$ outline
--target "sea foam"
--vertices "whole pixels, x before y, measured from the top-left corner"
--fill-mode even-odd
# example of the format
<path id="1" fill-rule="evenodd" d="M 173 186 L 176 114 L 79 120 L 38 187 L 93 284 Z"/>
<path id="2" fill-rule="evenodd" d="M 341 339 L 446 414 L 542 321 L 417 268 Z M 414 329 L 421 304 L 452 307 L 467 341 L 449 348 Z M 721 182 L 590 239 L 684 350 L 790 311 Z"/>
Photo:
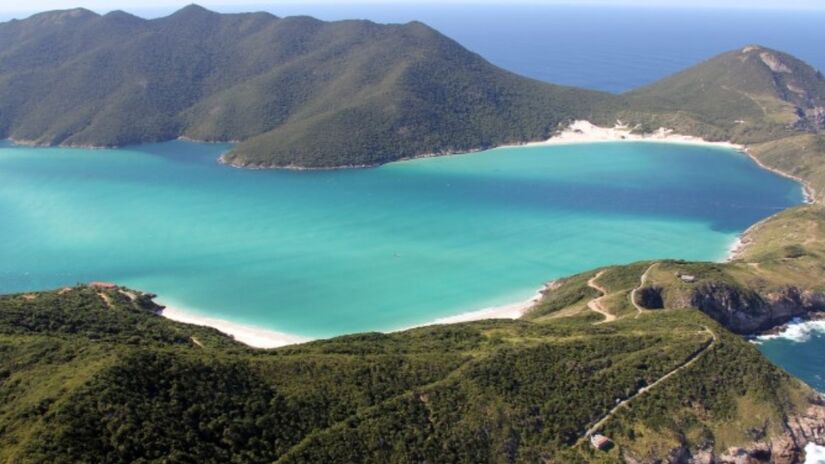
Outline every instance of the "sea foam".
<path id="1" fill-rule="evenodd" d="M 825 464 L 825 447 L 817 445 L 813 443 L 808 443 L 805 447 L 806 458 L 803 464 Z"/>
<path id="2" fill-rule="evenodd" d="M 766 340 L 785 339 L 798 343 L 802 343 L 811 339 L 811 337 L 821 334 L 825 334 L 825 320 L 806 321 L 801 319 L 795 319 L 783 330 L 777 334 L 771 334 L 758 336 L 755 341 L 758 343 Z"/>

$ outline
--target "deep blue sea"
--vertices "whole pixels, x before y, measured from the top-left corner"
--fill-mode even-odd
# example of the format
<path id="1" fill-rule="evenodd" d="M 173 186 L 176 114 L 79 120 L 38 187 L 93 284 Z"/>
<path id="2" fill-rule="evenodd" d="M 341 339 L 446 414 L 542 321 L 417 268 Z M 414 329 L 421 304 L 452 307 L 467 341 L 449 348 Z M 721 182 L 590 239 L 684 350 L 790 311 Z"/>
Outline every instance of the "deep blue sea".
<path id="1" fill-rule="evenodd" d="M 725 51 L 755 43 L 788 52 L 821 69 L 825 69 L 825 9 L 817 11 L 752 10 L 715 8 L 711 9 L 543 5 L 539 3 L 507 2 L 499 5 L 444 2 L 441 6 L 432 2 L 379 5 L 366 3 L 304 4 L 296 2 L 249 5 L 240 3 L 223 6 L 208 5 L 214 10 L 226 12 L 265 10 L 279 16 L 310 15 L 326 20 L 359 18 L 396 23 L 418 20 L 426 23 L 503 68 L 541 80 L 614 92 L 621 92 L 646 84 Z M 147 17 L 161 16 L 173 11 L 168 9 L 134 9 L 136 14 Z"/>

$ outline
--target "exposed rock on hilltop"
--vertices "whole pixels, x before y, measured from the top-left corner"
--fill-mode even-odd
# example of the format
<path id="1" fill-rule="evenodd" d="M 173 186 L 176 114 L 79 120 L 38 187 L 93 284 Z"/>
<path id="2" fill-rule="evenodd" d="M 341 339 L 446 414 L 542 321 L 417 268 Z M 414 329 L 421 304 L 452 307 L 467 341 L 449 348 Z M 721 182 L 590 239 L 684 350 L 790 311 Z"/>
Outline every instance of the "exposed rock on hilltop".
<path id="1" fill-rule="evenodd" d="M 718 56 L 662 80 L 628 93 L 629 109 L 623 117 L 627 120 L 652 125 L 661 124 L 681 132 L 713 139 L 733 140 L 739 143 L 752 143 L 784 137 L 799 131 L 815 131 L 823 129 L 822 113 L 825 108 L 825 79 L 819 71 L 793 56 L 761 46 L 751 45 Z"/>

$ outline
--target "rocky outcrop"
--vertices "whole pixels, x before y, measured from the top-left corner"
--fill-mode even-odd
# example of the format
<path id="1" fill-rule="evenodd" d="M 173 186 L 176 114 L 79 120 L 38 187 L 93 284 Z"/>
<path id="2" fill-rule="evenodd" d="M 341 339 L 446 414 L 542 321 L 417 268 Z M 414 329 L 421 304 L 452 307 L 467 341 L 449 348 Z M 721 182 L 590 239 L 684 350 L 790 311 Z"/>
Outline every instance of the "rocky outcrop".
<path id="1" fill-rule="evenodd" d="M 788 418 L 784 434 L 772 440 L 757 442 L 748 447 L 735 447 L 722 454 L 713 462 L 723 464 L 753 464 L 760 463 L 783 464 L 795 464 L 803 462 L 804 447 L 809 443 L 814 443 L 818 445 L 825 445 L 825 403 L 822 397 L 816 397 L 806 411 L 801 414 Z"/>
<path id="2" fill-rule="evenodd" d="M 627 453 L 623 453 L 623 461 L 632 464 L 798 464 L 804 462 L 804 448 L 809 442 L 825 446 L 825 400 L 820 396 L 812 398 L 810 405 L 803 413 L 790 417 L 786 420 L 784 434 L 771 438 L 758 436 L 753 443 L 746 446 L 732 447 L 721 453 L 715 452 L 711 443 L 700 449 L 691 449 L 685 444 L 671 450 L 664 459 L 641 459 Z"/>
<path id="3" fill-rule="evenodd" d="M 732 286 L 721 283 L 712 282 L 698 285 L 685 306 L 698 308 L 734 332 L 742 334 L 751 334 L 765 331 L 799 317 L 805 317 L 813 313 L 825 311 L 825 292 L 815 292 L 794 287 L 787 287 L 762 294 L 752 290 Z"/>
<path id="4" fill-rule="evenodd" d="M 817 131 L 825 128 L 825 107 L 819 106 L 808 108 L 797 107 L 796 112 L 797 120 L 793 127 L 802 130 L 812 130 Z"/>
<path id="5" fill-rule="evenodd" d="M 770 52 L 766 51 L 760 53 L 760 57 L 762 61 L 772 72 L 779 73 L 786 73 L 790 74 L 793 72 L 791 68 L 781 61 L 780 57 Z"/>

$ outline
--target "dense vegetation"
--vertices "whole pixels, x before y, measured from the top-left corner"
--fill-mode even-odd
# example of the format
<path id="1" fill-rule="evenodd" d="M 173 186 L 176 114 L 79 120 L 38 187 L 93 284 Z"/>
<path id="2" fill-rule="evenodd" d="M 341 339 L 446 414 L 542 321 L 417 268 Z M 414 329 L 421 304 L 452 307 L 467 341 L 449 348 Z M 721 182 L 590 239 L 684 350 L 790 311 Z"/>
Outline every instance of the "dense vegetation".
<path id="1" fill-rule="evenodd" d="M 308 17 L 278 18 L 267 13 L 217 14 L 193 5 L 165 18 L 146 20 L 119 11 L 100 16 L 83 9 L 42 13 L 27 19 L 0 24 L 0 135 L 34 143 L 109 146 L 169 139 L 180 136 L 211 141 L 243 141 L 224 159 L 243 166 L 294 166 L 315 167 L 374 164 L 425 153 L 449 152 L 547 137 L 569 118 L 587 117 L 598 101 L 614 99 L 606 94 L 540 83 L 499 69 L 424 24 L 381 25 L 365 21 L 324 22 Z"/>
<path id="2" fill-rule="evenodd" d="M 447 153 L 548 138 L 576 118 L 612 126 L 618 119 L 643 132 L 665 127 L 686 134 L 755 145 L 790 138 L 804 144 L 802 152 L 825 157 L 821 144 L 803 142 L 825 127 L 825 78 L 807 64 L 780 52 L 753 46 L 729 52 L 651 85 L 620 96 L 538 82 L 501 70 L 424 24 L 381 25 L 365 21 L 324 22 L 308 17 L 279 18 L 266 13 L 218 14 L 193 5 L 165 18 L 146 20 L 118 11 L 101 16 L 83 9 L 50 12 L 0 24 L 0 134 L 25 143 L 112 146 L 184 137 L 213 141 L 240 141 L 223 159 L 233 165 L 252 167 L 325 167 L 373 165 L 412 156 Z M 766 146 L 754 151 L 772 163 L 776 147 Z M 825 179 L 788 163 L 805 178 Z"/>

